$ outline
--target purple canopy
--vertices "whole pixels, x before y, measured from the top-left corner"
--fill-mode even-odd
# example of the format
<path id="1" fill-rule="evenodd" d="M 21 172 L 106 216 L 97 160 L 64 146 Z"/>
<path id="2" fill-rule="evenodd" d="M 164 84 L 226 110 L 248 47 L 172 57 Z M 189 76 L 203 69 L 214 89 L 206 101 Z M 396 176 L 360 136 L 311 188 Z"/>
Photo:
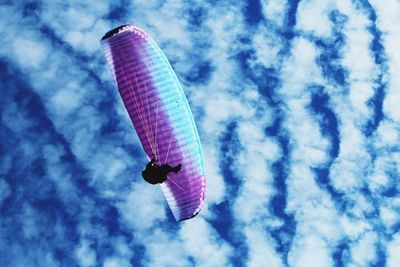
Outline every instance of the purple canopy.
<path id="1" fill-rule="evenodd" d="M 172 166 L 182 164 L 181 172 L 168 174 L 168 179 L 160 186 L 176 220 L 180 221 L 194 217 L 198 214 L 204 201 L 206 184 L 204 169 L 204 163 L 198 134 L 191 111 L 183 91 L 174 71 L 163 53 L 151 37 L 138 27 L 130 25 L 122 25 L 107 33 L 103 38 L 101 42 L 105 55 L 114 75 L 120 94 L 148 158 L 152 158 L 156 154 L 159 163 L 167 163 Z"/>

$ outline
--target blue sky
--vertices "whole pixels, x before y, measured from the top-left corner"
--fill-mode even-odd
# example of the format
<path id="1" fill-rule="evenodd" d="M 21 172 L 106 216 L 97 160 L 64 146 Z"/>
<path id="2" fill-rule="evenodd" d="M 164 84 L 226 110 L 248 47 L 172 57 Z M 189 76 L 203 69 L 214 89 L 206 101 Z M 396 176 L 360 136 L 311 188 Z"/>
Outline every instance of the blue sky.
<path id="1" fill-rule="evenodd" d="M 83 4 L 79 1 L 3 1 L 0 5 L 0 32 L 2 39 L 0 52 L 0 266 L 346 266 L 400 266 L 400 201 L 399 188 L 400 150 L 399 142 L 400 118 L 400 59 L 399 46 L 400 2 L 395 0 L 291 1 L 101 1 Z M 206 166 L 207 185 L 206 204 L 197 218 L 176 224 L 159 188 L 146 184 L 139 175 L 146 159 L 114 84 L 98 41 L 108 30 L 125 23 L 134 24 L 148 32 L 163 50 L 179 77 L 191 106 L 201 139 Z"/>

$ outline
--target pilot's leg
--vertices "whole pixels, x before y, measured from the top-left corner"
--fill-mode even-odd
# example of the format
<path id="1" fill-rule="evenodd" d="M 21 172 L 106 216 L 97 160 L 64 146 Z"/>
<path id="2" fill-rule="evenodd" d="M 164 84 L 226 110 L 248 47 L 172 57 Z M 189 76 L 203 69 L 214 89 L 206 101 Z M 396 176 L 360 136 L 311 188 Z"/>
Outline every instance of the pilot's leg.
<path id="1" fill-rule="evenodd" d="M 182 164 L 178 164 L 178 165 L 172 168 L 172 171 L 175 173 L 177 173 L 181 170 Z"/>
<path id="2" fill-rule="evenodd" d="M 159 167 L 162 172 L 166 174 L 168 174 L 170 172 L 178 173 L 181 169 L 181 164 L 176 165 L 178 166 L 173 167 L 168 164 L 165 164 Z"/>

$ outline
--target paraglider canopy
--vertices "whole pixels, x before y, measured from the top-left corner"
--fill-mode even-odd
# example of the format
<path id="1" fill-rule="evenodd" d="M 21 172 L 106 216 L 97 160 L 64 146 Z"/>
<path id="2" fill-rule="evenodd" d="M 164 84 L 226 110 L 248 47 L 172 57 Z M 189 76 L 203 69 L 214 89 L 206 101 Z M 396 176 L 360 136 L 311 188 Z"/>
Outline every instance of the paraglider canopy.
<path id="1" fill-rule="evenodd" d="M 148 158 L 157 157 L 157 162 L 161 165 L 177 166 L 182 163 L 181 171 L 175 172 L 168 172 L 166 181 L 161 184 L 161 188 L 176 220 L 183 220 L 191 218 L 198 214 L 204 202 L 206 183 L 204 169 L 204 162 L 197 130 L 189 105 L 176 75 L 168 61 L 160 49 L 150 36 L 138 27 L 127 24 L 118 27 L 106 33 L 101 42 L 105 55 L 114 75 L 120 95 Z"/>
<path id="2" fill-rule="evenodd" d="M 116 34 L 125 28 L 129 27 L 130 25 L 128 24 L 124 24 L 126 25 L 122 25 L 115 28 L 109 31 L 103 36 L 101 40 L 104 40 Z"/>

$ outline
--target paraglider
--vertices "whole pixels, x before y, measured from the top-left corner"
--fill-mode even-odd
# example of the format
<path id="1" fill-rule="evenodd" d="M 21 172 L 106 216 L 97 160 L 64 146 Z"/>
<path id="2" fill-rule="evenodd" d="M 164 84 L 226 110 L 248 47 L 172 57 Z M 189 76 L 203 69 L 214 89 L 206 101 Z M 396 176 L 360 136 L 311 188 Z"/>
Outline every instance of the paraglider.
<path id="1" fill-rule="evenodd" d="M 181 169 L 182 165 L 178 164 L 177 166 L 173 167 L 168 164 L 164 164 L 160 165 L 157 164 L 156 157 L 154 157 L 146 166 L 145 170 L 142 173 L 144 180 L 151 184 L 163 183 L 164 182 L 168 179 L 167 175 L 171 172 L 178 173 Z"/>
<path id="2" fill-rule="evenodd" d="M 110 66 L 123 102 L 141 142 L 148 159 L 152 159 L 147 165 L 142 174 L 144 179 L 153 184 L 160 183 L 161 188 L 175 219 L 179 221 L 192 218 L 198 214 L 204 202 L 206 183 L 204 168 L 204 162 L 199 137 L 190 107 L 174 71 L 163 53 L 151 37 L 138 27 L 131 25 L 122 25 L 106 33 L 101 41 L 103 51 Z"/>

